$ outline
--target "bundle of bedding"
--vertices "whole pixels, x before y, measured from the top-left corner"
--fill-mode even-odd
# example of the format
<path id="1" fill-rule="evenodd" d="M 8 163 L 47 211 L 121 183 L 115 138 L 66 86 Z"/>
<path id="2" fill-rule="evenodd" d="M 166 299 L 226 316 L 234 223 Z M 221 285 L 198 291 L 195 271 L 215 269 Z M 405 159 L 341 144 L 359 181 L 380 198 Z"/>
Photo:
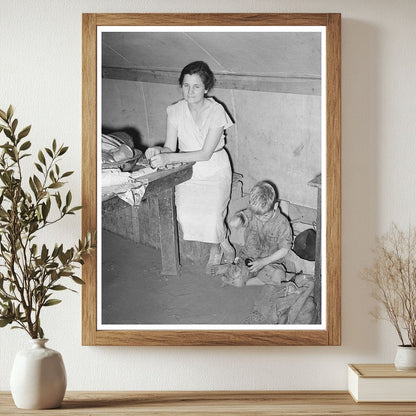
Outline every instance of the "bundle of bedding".
<path id="1" fill-rule="evenodd" d="M 126 133 L 121 132 L 108 135 L 102 134 L 101 146 L 102 162 L 101 187 L 102 191 L 102 202 L 116 196 L 127 202 L 131 205 L 136 205 L 140 204 L 146 189 L 148 181 L 140 177 L 156 171 L 149 164 L 142 152 L 134 147 L 133 139 Z"/>

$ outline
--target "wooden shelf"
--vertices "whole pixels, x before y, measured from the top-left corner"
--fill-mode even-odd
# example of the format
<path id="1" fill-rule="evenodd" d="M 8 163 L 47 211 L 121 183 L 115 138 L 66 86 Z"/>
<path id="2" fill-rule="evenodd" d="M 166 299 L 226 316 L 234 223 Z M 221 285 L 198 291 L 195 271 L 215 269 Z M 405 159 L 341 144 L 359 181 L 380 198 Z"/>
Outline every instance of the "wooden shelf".
<path id="1" fill-rule="evenodd" d="M 343 391 L 301 391 L 291 392 L 287 391 L 279 392 L 272 391 L 260 392 L 245 391 L 233 392 L 182 392 L 175 392 L 67 392 L 61 408 L 43 411 L 17 409 L 14 405 L 11 395 L 7 392 L 0 392 L 0 415 L 37 415 L 41 414 L 49 416 L 70 415 L 76 416 L 83 415 L 115 415 L 119 416 L 136 415 L 162 415 L 175 416 L 192 415 L 211 416 L 215 415 L 222 416 L 226 415 L 275 416 L 312 415 L 316 416 L 335 415 L 390 416 L 415 415 L 415 403 L 356 403 L 348 393 Z"/>

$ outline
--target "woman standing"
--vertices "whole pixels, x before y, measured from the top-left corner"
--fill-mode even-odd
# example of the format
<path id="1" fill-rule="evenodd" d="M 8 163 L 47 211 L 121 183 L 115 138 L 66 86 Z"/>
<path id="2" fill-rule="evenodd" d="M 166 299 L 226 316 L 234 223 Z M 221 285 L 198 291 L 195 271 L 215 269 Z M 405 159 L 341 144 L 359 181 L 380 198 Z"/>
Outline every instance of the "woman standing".
<path id="1" fill-rule="evenodd" d="M 146 156 L 153 168 L 160 168 L 172 163 L 185 162 L 194 162 L 192 178 L 175 187 L 175 197 L 178 221 L 182 230 L 184 240 L 189 240 L 213 243 L 207 267 L 207 273 L 211 265 L 219 264 L 223 255 L 226 262 L 233 262 L 236 253 L 228 239 L 228 233 L 225 223 L 225 218 L 230 197 L 232 172 L 228 155 L 224 148 L 224 130 L 234 124 L 222 105 L 206 95 L 213 86 L 215 81 L 214 76 L 208 65 L 202 61 L 195 61 L 184 67 L 179 78 L 179 83 L 182 89 L 183 99 L 167 108 L 167 132 L 164 147 L 157 146 L 147 149 Z"/>

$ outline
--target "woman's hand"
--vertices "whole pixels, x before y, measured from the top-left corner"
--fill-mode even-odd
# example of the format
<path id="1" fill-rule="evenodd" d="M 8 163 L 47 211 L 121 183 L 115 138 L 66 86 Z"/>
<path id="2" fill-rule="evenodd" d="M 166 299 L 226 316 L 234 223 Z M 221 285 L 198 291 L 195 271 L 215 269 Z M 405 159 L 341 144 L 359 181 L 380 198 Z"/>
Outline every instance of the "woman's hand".
<path id="1" fill-rule="evenodd" d="M 264 259 L 257 259 L 252 261 L 248 268 L 251 273 L 256 273 L 258 272 L 264 267 L 268 264 Z"/>
<path id="2" fill-rule="evenodd" d="M 158 153 L 150 158 L 150 166 L 153 168 L 157 169 L 165 167 L 167 164 L 171 163 L 170 158 L 170 154 L 168 153 Z"/>
<path id="3" fill-rule="evenodd" d="M 154 146 L 156 147 L 151 147 L 146 150 L 145 153 L 146 159 L 149 160 L 154 156 L 161 153 L 162 152 L 162 148 L 159 146 Z"/>

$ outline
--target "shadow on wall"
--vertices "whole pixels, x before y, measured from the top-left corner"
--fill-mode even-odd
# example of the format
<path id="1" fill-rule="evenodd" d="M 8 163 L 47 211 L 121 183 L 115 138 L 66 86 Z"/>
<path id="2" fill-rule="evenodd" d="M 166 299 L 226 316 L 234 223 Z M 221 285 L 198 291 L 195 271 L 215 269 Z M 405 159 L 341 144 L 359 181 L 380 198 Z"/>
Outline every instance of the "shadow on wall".
<path id="1" fill-rule="evenodd" d="M 381 81 L 378 64 L 380 60 L 380 32 L 378 28 L 358 20 L 342 19 L 342 213 L 342 323 L 342 345 L 361 358 L 365 355 L 374 356 L 382 344 L 376 324 L 369 314 L 371 309 L 370 288 L 360 277 L 361 270 L 372 263 L 372 249 L 378 229 L 379 217 L 378 202 L 381 189 L 379 178 L 379 163 L 380 143 L 378 139 L 381 120 L 379 85 Z"/>
<path id="2" fill-rule="evenodd" d="M 227 107 L 227 104 L 219 99 L 215 96 L 210 96 L 210 98 L 212 98 L 217 102 L 222 105 L 225 110 L 230 118 L 235 125 L 235 119 L 232 114 Z"/>

